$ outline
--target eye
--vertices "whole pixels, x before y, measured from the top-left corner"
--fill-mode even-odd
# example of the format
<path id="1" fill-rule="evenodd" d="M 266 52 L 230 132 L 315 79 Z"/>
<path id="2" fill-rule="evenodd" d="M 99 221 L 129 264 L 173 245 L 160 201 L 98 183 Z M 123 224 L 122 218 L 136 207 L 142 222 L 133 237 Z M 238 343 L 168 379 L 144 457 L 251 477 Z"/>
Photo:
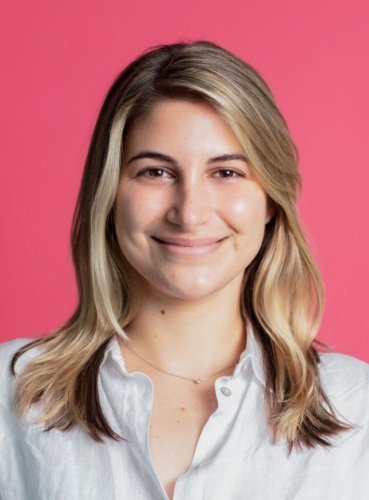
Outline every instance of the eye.
<path id="1" fill-rule="evenodd" d="M 174 177 L 173 174 L 165 169 L 161 168 L 157 168 L 151 167 L 153 168 L 148 168 L 141 171 L 136 175 L 139 177 L 153 178 L 160 179 L 170 179 Z"/>
<path id="2" fill-rule="evenodd" d="M 215 177 L 224 178 L 230 179 L 240 177 L 245 177 L 245 174 L 239 171 L 232 169 L 228 168 L 224 168 L 222 169 L 218 169 L 214 174 Z"/>

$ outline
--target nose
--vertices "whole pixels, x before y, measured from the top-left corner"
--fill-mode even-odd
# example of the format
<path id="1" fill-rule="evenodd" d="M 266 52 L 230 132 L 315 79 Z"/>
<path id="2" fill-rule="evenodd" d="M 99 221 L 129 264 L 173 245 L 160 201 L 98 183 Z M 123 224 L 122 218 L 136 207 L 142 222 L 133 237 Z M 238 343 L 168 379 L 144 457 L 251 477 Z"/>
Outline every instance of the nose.
<path id="1" fill-rule="evenodd" d="M 167 213 L 167 219 L 170 223 L 178 226 L 185 232 L 190 232 L 194 230 L 199 226 L 205 224 L 210 220 L 212 211 L 209 194 L 205 186 L 204 186 L 200 182 L 185 186 L 179 186 L 177 190 L 173 193 L 173 199 Z"/>

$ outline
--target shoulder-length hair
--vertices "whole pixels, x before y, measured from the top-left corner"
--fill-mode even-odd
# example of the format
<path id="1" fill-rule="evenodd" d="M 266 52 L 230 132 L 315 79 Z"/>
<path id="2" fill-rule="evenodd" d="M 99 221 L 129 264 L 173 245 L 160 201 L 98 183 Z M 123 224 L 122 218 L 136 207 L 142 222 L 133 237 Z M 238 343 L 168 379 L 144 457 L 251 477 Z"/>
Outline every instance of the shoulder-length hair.
<path id="1" fill-rule="evenodd" d="M 265 190 L 273 207 L 274 217 L 267 225 L 261 250 L 245 271 L 241 303 L 241 310 L 245 320 L 251 324 L 262 351 L 266 376 L 265 394 L 271 435 L 274 441 L 284 437 L 290 447 L 299 446 L 330 445 L 330 437 L 349 427 L 338 420 L 320 382 L 318 369 L 319 357 L 313 345 L 323 309 L 323 289 L 319 274 L 303 234 L 296 208 L 296 199 L 300 184 L 296 150 L 283 118 L 268 87 L 256 71 L 236 56 L 212 43 L 201 41 L 159 46 L 133 61 L 118 77 L 108 93 L 99 115 L 88 153 L 73 223 L 72 248 L 79 293 L 79 305 L 69 321 L 57 332 L 33 342 L 19 350 L 13 358 L 12 369 L 20 355 L 37 345 L 44 349 L 17 377 L 16 406 L 19 415 L 24 415 L 34 403 L 41 402 L 44 410 L 42 418 L 47 430 L 53 428 L 65 431 L 77 425 L 84 429 L 97 441 L 107 437 L 119 439 L 104 415 L 99 402 L 97 382 L 100 364 L 107 344 L 114 335 L 126 336 L 123 329 L 135 316 L 136 306 L 134 281 L 119 249 L 114 226 L 114 206 L 124 151 L 124 138 L 130 126 L 163 99 L 193 99 L 210 104 L 228 123 L 242 146 L 255 176 Z"/>

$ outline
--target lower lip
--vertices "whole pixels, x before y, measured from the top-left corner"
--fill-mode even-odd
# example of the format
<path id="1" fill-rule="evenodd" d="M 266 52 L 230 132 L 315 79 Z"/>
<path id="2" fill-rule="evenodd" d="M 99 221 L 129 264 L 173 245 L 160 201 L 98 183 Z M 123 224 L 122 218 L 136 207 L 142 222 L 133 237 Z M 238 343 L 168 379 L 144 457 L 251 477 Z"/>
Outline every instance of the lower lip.
<path id="1" fill-rule="evenodd" d="M 160 247 L 164 249 L 169 253 L 173 255 L 180 256 L 199 256 L 208 255 L 216 251 L 220 247 L 224 240 L 224 239 L 208 245 L 194 246 L 184 246 L 171 244 L 159 241 L 155 239 L 154 240 Z"/>

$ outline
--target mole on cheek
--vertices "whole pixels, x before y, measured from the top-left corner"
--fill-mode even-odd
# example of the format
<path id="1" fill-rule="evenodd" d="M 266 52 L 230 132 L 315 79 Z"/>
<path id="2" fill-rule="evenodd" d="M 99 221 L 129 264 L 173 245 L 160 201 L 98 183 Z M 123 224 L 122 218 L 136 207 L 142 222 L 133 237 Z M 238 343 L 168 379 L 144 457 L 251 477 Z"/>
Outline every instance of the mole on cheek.
<path id="1" fill-rule="evenodd" d="M 165 311 L 163 310 L 161 310 L 161 314 L 164 315 L 165 313 Z"/>
<path id="2" fill-rule="evenodd" d="M 184 412 L 188 410 L 184 407 L 180 407 L 180 411 Z"/>

